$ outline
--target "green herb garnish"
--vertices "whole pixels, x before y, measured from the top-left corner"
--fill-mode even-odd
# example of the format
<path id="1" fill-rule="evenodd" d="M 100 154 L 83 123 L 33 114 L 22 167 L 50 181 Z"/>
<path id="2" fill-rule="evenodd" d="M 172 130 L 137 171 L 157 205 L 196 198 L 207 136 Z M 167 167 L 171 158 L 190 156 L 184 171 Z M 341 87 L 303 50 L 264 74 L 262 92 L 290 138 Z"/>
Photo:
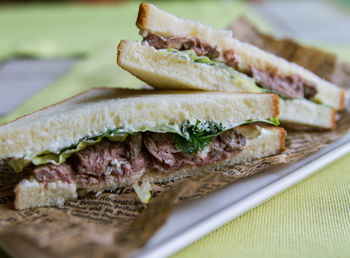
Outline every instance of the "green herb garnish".
<path id="1" fill-rule="evenodd" d="M 225 130 L 222 124 L 217 123 L 209 121 L 202 122 L 198 119 L 195 124 L 192 124 L 188 121 L 183 124 L 181 131 L 182 131 L 182 135 L 176 134 L 172 135 L 175 142 L 175 147 L 182 152 L 188 154 L 196 153 L 202 150 L 207 146 L 211 144 L 213 138 Z"/>

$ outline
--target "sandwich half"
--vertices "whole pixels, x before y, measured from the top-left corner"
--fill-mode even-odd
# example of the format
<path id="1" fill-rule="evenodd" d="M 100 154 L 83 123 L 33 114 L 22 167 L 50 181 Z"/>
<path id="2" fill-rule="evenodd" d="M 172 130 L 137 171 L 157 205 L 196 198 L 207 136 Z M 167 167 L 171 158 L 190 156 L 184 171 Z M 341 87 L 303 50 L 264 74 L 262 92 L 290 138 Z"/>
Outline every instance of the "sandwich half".
<path id="1" fill-rule="evenodd" d="M 179 18 L 158 8 L 151 4 L 141 3 L 136 24 L 143 38 L 142 42 L 121 41 L 118 47 L 117 63 L 123 68 L 142 80 L 156 88 L 169 87 L 175 89 L 190 89 L 251 92 L 270 92 L 278 94 L 281 98 L 281 110 L 280 119 L 281 123 L 325 129 L 333 129 L 335 125 L 336 110 L 344 109 L 344 91 L 331 83 L 324 80 L 302 67 L 266 52 L 252 45 L 241 42 L 233 37 L 231 30 L 215 29 L 210 26 L 189 20 Z"/>
<path id="2" fill-rule="evenodd" d="M 96 88 L 65 101 L 20 118 L 7 124 L 0 126 L 0 159 L 5 159 L 16 172 L 26 170 L 30 176 L 20 182 L 16 188 L 15 208 L 20 209 L 43 206 L 60 206 L 67 200 L 89 192 L 101 192 L 132 184 L 141 201 L 146 202 L 150 196 L 149 191 L 151 182 L 165 182 L 197 174 L 204 169 L 219 169 L 225 166 L 277 154 L 284 150 L 285 132 L 282 128 L 275 127 L 279 111 L 278 96 L 273 94 L 234 93 L 183 91 L 176 92 L 141 90 L 142 91 L 105 88 Z"/>

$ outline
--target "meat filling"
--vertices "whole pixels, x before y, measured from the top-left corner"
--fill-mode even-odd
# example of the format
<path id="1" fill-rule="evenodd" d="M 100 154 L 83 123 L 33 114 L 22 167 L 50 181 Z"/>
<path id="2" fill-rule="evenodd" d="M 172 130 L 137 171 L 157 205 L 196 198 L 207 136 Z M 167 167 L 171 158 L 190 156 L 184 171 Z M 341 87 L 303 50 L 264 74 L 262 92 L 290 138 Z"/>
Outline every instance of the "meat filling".
<path id="1" fill-rule="evenodd" d="M 157 171 L 163 173 L 171 173 L 187 165 L 203 166 L 227 159 L 231 156 L 240 153 L 246 144 L 246 140 L 245 136 L 239 133 L 235 129 L 231 129 L 220 134 L 214 138 L 212 142 L 203 152 L 191 154 L 185 154 L 177 149 L 171 133 L 158 133 L 148 132 L 131 135 L 122 143 L 116 143 L 105 140 L 90 146 L 83 150 L 76 153 L 64 163 L 59 165 L 48 164 L 35 167 L 33 170 L 34 175 L 38 181 L 43 182 L 58 181 L 71 182 L 75 182 L 79 185 L 84 186 L 90 184 L 97 184 L 105 182 L 111 177 L 118 178 L 129 177 L 136 174 L 143 174 L 150 171 Z"/>
<path id="2" fill-rule="evenodd" d="M 174 37 L 166 38 L 162 36 L 155 34 L 150 34 L 144 38 L 144 41 L 148 42 L 148 44 L 156 49 L 166 49 L 173 48 L 179 50 L 193 50 L 199 56 L 206 56 L 212 59 L 218 58 L 220 55 L 219 51 L 214 47 L 204 41 L 199 39 L 195 37 Z"/>
<path id="3" fill-rule="evenodd" d="M 254 78 L 259 86 L 269 90 L 286 98 L 298 98 L 303 97 L 311 100 L 317 93 L 316 86 L 297 75 L 285 76 L 281 76 L 267 71 L 259 70 L 250 65 L 250 71 L 248 75 Z M 166 38 L 160 35 L 154 34 L 149 34 L 143 39 L 151 46 L 157 49 L 166 49 L 173 48 L 179 50 L 188 50 L 192 49 L 199 56 L 206 56 L 212 59 L 220 57 L 220 53 L 217 49 L 206 42 L 195 37 L 174 37 Z M 235 51 L 232 49 L 222 51 L 222 57 L 226 65 L 235 69 L 238 70 L 238 61 L 235 55 Z"/>
<path id="4" fill-rule="evenodd" d="M 271 73 L 265 71 L 259 70 L 251 66 L 252 75 L 258 85 L 273 92 L 278 94 L 283 97 L 288 98 L 300 98 L 304 97 L 308 99 L 312 99 L 316 95 L 317 91 L 315 85 L 306 81 L 300 77 L 296 75 L 288 76 L 281 76 Z"/>

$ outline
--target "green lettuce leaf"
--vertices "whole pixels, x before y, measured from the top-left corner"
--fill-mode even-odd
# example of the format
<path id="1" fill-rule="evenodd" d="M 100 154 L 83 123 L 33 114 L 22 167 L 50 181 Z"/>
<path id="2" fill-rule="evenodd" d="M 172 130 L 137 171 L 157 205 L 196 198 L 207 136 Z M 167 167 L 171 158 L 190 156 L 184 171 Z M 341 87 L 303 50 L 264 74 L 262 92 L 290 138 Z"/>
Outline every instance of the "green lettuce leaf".
<path id="1" fill-rule="evenodd" d="M 10 159 L 9 164 L 15 172 L 19 172 L 23 171 L 23 169 L 31 164 L 31 160 L 28 160 L 21 158 L 17 159 Z"/>
<path id="2" fill-rule="evenodd" d="M 52 153 L 50 152 L 46 152 L 38 154 L 31 160 L 34 165 L 38 165 L 50 163 L 57 165 L 62 163 L 66 161 L 66 159 L 73 155 L 75 153 L 79 151 L 84 149 L 89 146 L 99 142 L 102 141 L 103 137 L 102 136 L 98 136 L 93 138 L 80 141 L 77 145 L 73 146 L 70 148 L 63 149 L 59 154 Z"/>
<path id="3" fill-rule="evenodd" d="M 274 125 L 277 126 L 280 124 L 279 121 L 278 117 L 274 117 L 276 118 L 269 118 L 268 121 Z"/>

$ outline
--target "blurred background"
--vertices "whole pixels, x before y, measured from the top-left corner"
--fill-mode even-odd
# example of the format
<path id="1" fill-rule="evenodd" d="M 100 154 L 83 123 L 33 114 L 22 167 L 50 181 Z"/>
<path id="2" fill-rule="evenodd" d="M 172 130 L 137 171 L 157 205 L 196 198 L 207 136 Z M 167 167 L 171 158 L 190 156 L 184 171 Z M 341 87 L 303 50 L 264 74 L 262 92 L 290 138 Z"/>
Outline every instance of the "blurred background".
<path id="1" fill-rule="evenodd" d="M 135 24 L 140 1 L 111 0 L 59 1 L 0 1 L 0 123 L 6 122 L 45 106 L 49 105 L 95 86 L 128 87 L 140 87 L 143 83 L 121 69 L 116 64 L 116 47 L 121 39 L 141 40 Z M 281 38 L 292 38 L 303 44 L 319 47 L 337 55 L 338 60 L 350 63 L 350 0 L 326 1 L 307 0 L 285 1 L 230 1 L 226 0 L 206 1 L 194 0 L 196 1 L 149 1 L 161 8 L 182 17 L 197 20 L 217 28 L 228 28 L 239 17 L 244 15 L 257 30 Z"/>

